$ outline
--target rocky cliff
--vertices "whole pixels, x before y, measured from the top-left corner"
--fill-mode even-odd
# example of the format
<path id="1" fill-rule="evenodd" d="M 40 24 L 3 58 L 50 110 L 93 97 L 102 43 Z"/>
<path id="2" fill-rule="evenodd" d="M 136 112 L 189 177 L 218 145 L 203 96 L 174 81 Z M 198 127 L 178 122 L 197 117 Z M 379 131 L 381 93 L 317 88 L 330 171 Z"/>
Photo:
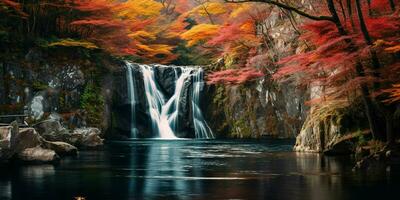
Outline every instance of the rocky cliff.
<path id="1" fill-rule="evenodd" d="M 295 138 L 299 132 L 306 116 L 307 109 L 304 103 L 307 98 L 307 90 L 297 89 L 291 85 L 278 84 L 267 78 L 265 78 L 254 82 L 239 86 L 209 86 L 207 94 L 208 100 L 207 112 L 206 116 L 212 129 L 218 133 L 217 137 L 237 138 L 259 138 L 267 136 L 282 138 Z"/>
<path id="2" fill-rule="evenodd" d="M 118 61 L 104 55 L 100 52 L 97 54 L 93 53 L 89 55 L 79 51 L 73 51 L 69 49 L 58 48 L 51 51 L 47 51 L 35 49 L 29 50 L 24 56 L 6 59 L 0 61 L 0 114 L 27 114 L 32 117 L 28 120 L 32 123 L 45 119 L 52 113 L 60 113 L 64 119 L 65 125 L 72 128 L 90 125 L 95 125 L 105 130 L 109 127 L 109 120 L 108 113 L 110 109 L 108 106 L 111 99 L 108 94 L 112 91 L 109 72 L 118 67 Z M 100 99 L 105 102 L 92 109 L 83 109 L 85 101 L 89 101 L 92 99 Z M 100 110 L 97 117 L 94 121 L 93 112 Z M 89 90 L 95 88 L 97 91 Z M 95 91 L 97 95 L 92 95 Z"/>

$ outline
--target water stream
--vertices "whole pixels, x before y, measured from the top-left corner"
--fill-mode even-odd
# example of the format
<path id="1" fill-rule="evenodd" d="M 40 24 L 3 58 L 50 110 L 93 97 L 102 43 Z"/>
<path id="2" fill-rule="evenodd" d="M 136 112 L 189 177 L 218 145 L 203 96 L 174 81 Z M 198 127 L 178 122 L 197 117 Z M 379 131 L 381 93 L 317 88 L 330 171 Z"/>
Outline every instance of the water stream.
<path id="1" fill-rule="evenodd" d="M 135 138 L 137 137 L 136 118 L 136 109 L 135 109 L 137 102 L 137 96 L 135 88 L 135 83 L 133 79 L 133 73 L 132 69 L 133 67 L 132 63 L 128 62 L 126 62 L 127 74 L 127 80 L 128 92 L 128 96 L 131 107 L 131 127 L 130 136 L 131 138 Z"/>
<path id="2" fill-rule="evenodd" d="M 137 103 L 135 100 L 135 86 L 132 72 L 132 68 L 138 67 L 143 77 L 143 81 L 145 93 L 153 135 L 163 139 L 177 139 L 176 132 L 180 123 L 179 120 L 180 109 L 182 106 L 182 97 L 186 94 L 188 85 L 191 85 L 189 93 L 191 97 L 190 98 L 191 114 L 193 121 L 195 136 L 197 138 L 207 139 L 214 138 L 212 131 L 207 124 L 200 108 L 200 104 L 201 92 L 204 86 L 203 75 L 203 69 L 199 67 L 190 67 L 186 66 L 182 67 L 176 66 L 152 65 L 138 64 L 134 65 L 130 63 L 127 63 L 127 73 L 128 95 L 130 98 L 132 117 L 131 124 L 132 128 L 132 132 L 131 136 L 135 139 L 136 135 L 135 106 Z M 160 87 L 155 75 L 157 67 L 173 68 L 175 77 L 175 86 L 173 95 L 169 98 L 166 97 Z"/>

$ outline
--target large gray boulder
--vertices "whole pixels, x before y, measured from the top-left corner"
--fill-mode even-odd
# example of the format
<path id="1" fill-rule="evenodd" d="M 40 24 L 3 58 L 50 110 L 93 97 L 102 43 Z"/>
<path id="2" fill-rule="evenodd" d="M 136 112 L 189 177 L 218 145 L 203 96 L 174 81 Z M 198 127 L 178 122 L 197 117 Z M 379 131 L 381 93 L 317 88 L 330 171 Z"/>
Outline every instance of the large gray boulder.
<path id="1" fill-rule="evenodd" d="M 55 119 L 51 119 L 50 117 L 50 119 L 43 121 L 39 123 L 34 126 L 38 131 L 42 137 L 44 137 L 46 140 L 55 141 L 61 140 L 62 141 L 64 136 L 69 134 L 69 131 L 61 125 L 60 121 Z"/>
<path id="2" fill-rule="evenodd" d="M 20 152 L 24 150 L 24 149 L 36 147 L 41 145 L 41 136 L 32 128 L 23 128 L 22 130 L 21 128 L 15 139 L 11 147 L 12 148 L 14 152 Z"/>
<path id="3" fill-rule="evenodd" d="M 42 147 L 47 148 L 45 149 L 50 149 L 54 151 L 60 156 L 76 156 L 78 153 L 78 149 L 74 146 L 64 142 L 54 142 L 43 140 L 42 143 Z"/>
<path id="4" fill-rule="evenodd" d="M 99 129 L 95 128 L 82 128 L 78 129 L 75 129 L 73 133 L 73 134 L 77 139 L 76 144 L 77 142 L 78 146 L 89 147 L 97 147 L 103 145 L 103 139 L 100 137 L 101 133 Z"/>
<path id="5" fill-rule="evenodd" d="M 59 157 L 54 150 L 46 149 L 43 148 L 39 146 L 38 146 L 31 148 L 27 148 L 23 150 L 17 154 L 17 158 L 21 161 L 25 162 L 40 163 L 48 163 L 55 162 L 59 161 Z"/>

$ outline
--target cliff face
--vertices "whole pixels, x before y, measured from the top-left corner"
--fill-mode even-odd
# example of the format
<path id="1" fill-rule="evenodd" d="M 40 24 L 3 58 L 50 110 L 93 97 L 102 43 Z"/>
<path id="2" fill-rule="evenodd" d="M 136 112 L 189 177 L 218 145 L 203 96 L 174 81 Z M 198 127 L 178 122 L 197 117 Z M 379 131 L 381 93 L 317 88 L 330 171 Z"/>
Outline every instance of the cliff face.
<path id="1" fill-rule="evenodd" d="M 84 55 L 82 52 L 65 49 L 59 49 L 52 51 L 45 51 L 34 49 L 30 49 L 28 53 L 21 57 L 6 59 L 0 62 L 0 114 L 27 114 L 32 116 L 30 120 L 33 122 L 45 119 L 52 113 L 61 113 L 65 120 L 66 126 L 78 127 L 88 125 L 88 113 L 84 113 L 82 109 L 83 96 L 88 95 L 87 85 L 96 85 L 98 89 L 97 97 L 104 98 L 105 103 L 97 106 L 101 106 L 100 121 L 96 126 L 106 130 L 109 126 L 109 119 L 108 114 L 110 110 L 109 106 L 110 98 L 108 98 L 111 88 L 109 71 L 118 66 L 118 63 L 107 57 L 103 57 L 103 59 L 98 59 L 102 55 Z"/>
<path id="2" fill-rule="evenodd" d="M 266 78 L 249 84 L 238 86 L 215 86 L 209 87 L 207 94 L 208 97 L 207 118 L 212 129 L 218 134 L 217 137 L 240 138 L 258 138 L 268 136 L 283 138 L 295 138 L 300 131 L 306 115 L 306 108 L 304 104 L 307 97 L 305 90 L 297 89 L 290 85 L 280 85 Z"/>

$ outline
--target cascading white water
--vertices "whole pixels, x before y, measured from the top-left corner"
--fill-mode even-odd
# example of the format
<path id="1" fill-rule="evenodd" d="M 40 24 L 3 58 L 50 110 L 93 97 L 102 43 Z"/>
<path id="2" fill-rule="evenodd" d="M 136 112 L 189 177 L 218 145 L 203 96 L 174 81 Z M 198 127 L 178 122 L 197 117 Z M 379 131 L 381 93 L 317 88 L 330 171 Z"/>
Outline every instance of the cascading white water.
<path id="1" fill-rule="evenodd" d="M 152 126 L 152 130 L 157 133 L 158 133 L 160 138 L 167 139 L 173 139 L 178 138 L 174 134 L 169 122 L 170 115 L 167 114 L 170 108 L 174 102 L 172 101 L 165 102 L 164 96 L 157 86 L 155 79 L 154 68 L 150 66 L 146 65 L 139 65 L 142 71 L 147 102 L 148 103 Z"/>
<path id="2" fill-rule="evenodd" d="M 195 130 L 195 134 L 196 138 L 207 138 L 205 139 L 214 138 L 211 130 L 204 119 L 199 106 L 200 97 L 200 93 L 204 84 L 203 79 L 203 71 L 201 68 L 191 67 L 161 66 L 152 66 L 143 64 L 139 66 L 142 73 L 146 99 L 150 116 L 152 131 L 162 139 L 176 139 L 175 133 L 179 124 L 179 117 L 181 98 L 184 94 L 185 90 L 185 85 L 193 83 L 191 92 L 193 117 L 193 122 Z M 159 87 L 155 75 L 155 67 L 171 67 L 174 69 L 175 87 L 173 95 L 167 100 Z M 127 62 L 128 84 L 128 90 L 132 107 L 132 112 L 135 112 L 135 106 L 136 102 L 134 84 L 132 76 L 132 67 L 137 66 Z M 131 126 L 135 128 L 133 132 L 136 135 L 137 130 L 134 124 Z M 132 119 L 135 119 L 135 113 L 132 114 Z"/>
<path id="3" fill-rule="evenodd" d="M 128 96 L 129 101 L 131 108 L 131 113 L 130 136 L 131 138 L 135 138 L 137 137 L 137 133 L 138 131 L 136 127 L 136 110 L 135 108 L 137 101 L 135 89 L 135 83 L 133 79 L 133 64 L 129 62 L 126 62 L 127 74 L 126 75 L 127 80 Z"/>
<path id="4" fill-rule="evenodd" d="M 214 137 L 213 133 L 211 129 L 207 124 L 202 114 L 200 107 L 200 93 L 202 90 L 204 86 L 203 75 L 203 69 L 199 69 L 194 73 L 193 78 L 193 82 L 192 99 L 193 121 L 195 129 L 195 132 L 196 138 L 204 138 L 209 139 Z"/>

